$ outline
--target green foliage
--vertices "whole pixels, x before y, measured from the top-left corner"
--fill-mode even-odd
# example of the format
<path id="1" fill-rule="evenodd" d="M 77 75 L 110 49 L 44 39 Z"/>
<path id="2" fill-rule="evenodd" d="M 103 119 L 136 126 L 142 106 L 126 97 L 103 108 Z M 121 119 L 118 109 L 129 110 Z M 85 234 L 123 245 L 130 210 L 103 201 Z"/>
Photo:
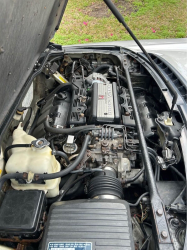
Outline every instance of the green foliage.
<path id="1" fill-rule="evenodd" d="M 187 37 L 187 0 L 124 0 L 124 4 L 119 0 L 113 0 L 114 3 L 117 4 L 119 9 L 124 15 L 125 20 L 139 39 L 150 39 L 173 38 L 180 38 Z M 69 0 L 66 10 L 59 29 L 52 40 L 53 42 L 64 45 L 68 45 L 82 43 L 127 40 L 132 39 L 129 35 L 113 16 L 110 11 L 106 11 L 106 15 L 102 15 L 102 8 L 105 7 L 102 0 Z M 90 14 L 92 9 L 97 8 L 99 14 L 95 17 Z"/>

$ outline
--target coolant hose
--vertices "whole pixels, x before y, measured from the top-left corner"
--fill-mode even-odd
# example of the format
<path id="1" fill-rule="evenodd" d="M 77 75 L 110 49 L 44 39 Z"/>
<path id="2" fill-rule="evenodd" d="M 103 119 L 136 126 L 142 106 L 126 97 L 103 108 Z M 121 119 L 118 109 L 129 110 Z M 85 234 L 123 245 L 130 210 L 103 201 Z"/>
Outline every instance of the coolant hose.
<path id="1" fill-rule="evenodd" d="M 73 134 L 80 131 L 81 130 L 86 129 L 87 127 L 88 131 L 90 127 L 90 130 L 94 129 L 95 125 L 91 125 L 81 126 L 70 128 L 54 128 L 50 126 L 49 121 L 49 117 L 48 115 L 44 123 L 45 129 L 49 132 L 55 134 Z"/>
<path id="2" fill-rule="evenodd" d="M 9 146 L 5 149 L 4 153 L 4 157 L 5 163 L 7 162 L 8 158 L 8 151 L 13 148 L 15 148 L 22 147 L 27 148 L 31 147 L 31 144 L 14 144 Z"/>
<path id="3" fill-rule="evenodd" d="M 27 173 L 14 173 L 10 174 L 7 174 L 3 175 L 0 179 L 0 193 L 2 190 L 3 184 L 8 180 L 13 179 L 17 179 L 15 180 L 22 179 L 27 179 Z"/>

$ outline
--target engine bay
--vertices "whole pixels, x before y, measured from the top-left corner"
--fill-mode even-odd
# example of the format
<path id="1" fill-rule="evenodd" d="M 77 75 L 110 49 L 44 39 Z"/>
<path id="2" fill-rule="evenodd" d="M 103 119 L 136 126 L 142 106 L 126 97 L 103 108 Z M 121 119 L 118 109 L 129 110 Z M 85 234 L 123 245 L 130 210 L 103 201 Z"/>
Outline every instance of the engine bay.
<path id="1" fill-rule="evenodd" d="M 170 237 L 174 239 L 174 249 L 183 250 L 186 231 L 186 219 L 185 186 L 186 180 L 182 146 L 180 140 L 183 126 L 183 122 L 179 112 L 175 109 L 170 118 L 169 104 L 164 91 L 158 84 L 151 73 L 138 59 L 126 54 L 89 52 L 68 52 L 60 56 L 52 56 L 48 59 L 39 75 L 34 80 L 27 95 L 18 109 L 3 139 L 0 163 L 2 171 L 0 175 L 0 186 L 3 191 L 0 197 L 1 202 L 0 211 L 0 244 L 11 249 L 19 249 L 78 250 L 82 249 L 115 250 L 125 249 L 130 250 L 156 249 L 157 244 L 154 235 L 154 231 L 160 218 L 165 218 L 167 227 L 163 225 L 163 229 L 159 234 L 159 240 L 166 246 Z M 164 205 L 163 211 L 159 206 L 155 208 L 151 201 L 151 181 L 154 184 Z M 150 176 L 146 167 L 146 159 L 151 167 Z M 1 182 L 5 172 L 10 176 Z M 35 66 L 36 71 L 40 64 L 39 60 Z M 151 162 L 145 157 L 147 152 Z M 129 70 L 128 76 L 126 66 Z"/>

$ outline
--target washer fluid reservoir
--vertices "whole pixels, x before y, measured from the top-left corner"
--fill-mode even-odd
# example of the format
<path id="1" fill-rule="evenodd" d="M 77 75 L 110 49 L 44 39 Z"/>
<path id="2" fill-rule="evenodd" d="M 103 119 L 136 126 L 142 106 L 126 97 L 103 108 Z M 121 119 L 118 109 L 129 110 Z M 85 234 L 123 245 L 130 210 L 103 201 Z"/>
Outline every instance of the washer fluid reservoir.
<path id="1" fill-rule="evenodd" d="M 51 173 L 59 172 L 61 168 L 60 163 L 56 159 L 54 155 L 52 155 L 52 151 L 48 144 L 45 144 L 44 141 L 47 142 L 46 140 L 42 141 L 42 139 L 36 140 L 36 138 L 27 134 L 20 125 L 14 130 L 13 135 L 13 144 L 31 144 L 34 140 L 36 143 L 32 146 L 27 148 L 17 147 L 12 149 L 12 154 L 8 160 L 5 168 L 7 173 L 14 173 L 18 172 L 21 173 L 26 172 L 31 174 L 36 173 L 42 174 L 46 173 L 50 174 Z M 31 189 L 44 190 L 47 197 L 56 197 L 59 193 L 59 188 L 60 178 L 57 179 L 47 180 L 42 183 L 33 183 L 21 184 L 15 180 L 11 180 L 11 185 L 14 189 L 19 190 L 27 190 Z"/>

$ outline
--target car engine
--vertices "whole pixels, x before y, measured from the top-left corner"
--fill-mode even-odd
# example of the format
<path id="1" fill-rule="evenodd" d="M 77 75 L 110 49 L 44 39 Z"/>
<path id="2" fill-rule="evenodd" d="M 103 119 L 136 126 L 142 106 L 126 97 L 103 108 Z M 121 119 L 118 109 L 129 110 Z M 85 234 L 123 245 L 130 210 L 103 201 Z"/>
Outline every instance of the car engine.
<path id="1" fill-rule="evenodd" d="M 150 189 L 148 175 L 145 169 L 145 163 L 139 135 L 141 132 L 138 128 L 131 91 L 128 86 L 128 79 L 123 66 L 129 64 L 133 89 L 144 137 L 147 143 L 147 151 L 150 158 L 154 180 L 161 198 L 167 193 L 165 208 L 167 212 L 166 217 L 170 226 L 170 231 L 163 231 L 161 237 L 166 244 L 170 234 L 175 240 L 175 250 L 183 249 L 185 233 L 185 203 L 181 203 L 184 199 L 180 201 L 178 207 L 174 201 L 184 190 L 185 177 L 183 158 L 179 139 L 183 123 L 177 112 L 173 112 L 171 126 L 168 107 L 163 95 L 149 72 L 135 59 L 125 55 L 122 59 L 118 55 L 91 53 L 68 53 L 62 56 L 52 57 L 46 62 L 41 74 L 36 77 L 33 82 L 33 87 L 36 94 L 29 107 L 21 105 L 14 117 L 9 134 L 6 134 L 4 156 L 6 173 L 10 176 L 10 182 L 0 184 L 6 194 L 1 197 L 0 218 L 0 242 L 5 246 L 13 249 L 84 250 L 131 250 L 156 249 L 153 234 L 153 216 L 149 193 Z M 163 211 L 158 209 L 156 213 L 162 217 Z M 40 66 L 40 60 L 35 68 Z"/>

